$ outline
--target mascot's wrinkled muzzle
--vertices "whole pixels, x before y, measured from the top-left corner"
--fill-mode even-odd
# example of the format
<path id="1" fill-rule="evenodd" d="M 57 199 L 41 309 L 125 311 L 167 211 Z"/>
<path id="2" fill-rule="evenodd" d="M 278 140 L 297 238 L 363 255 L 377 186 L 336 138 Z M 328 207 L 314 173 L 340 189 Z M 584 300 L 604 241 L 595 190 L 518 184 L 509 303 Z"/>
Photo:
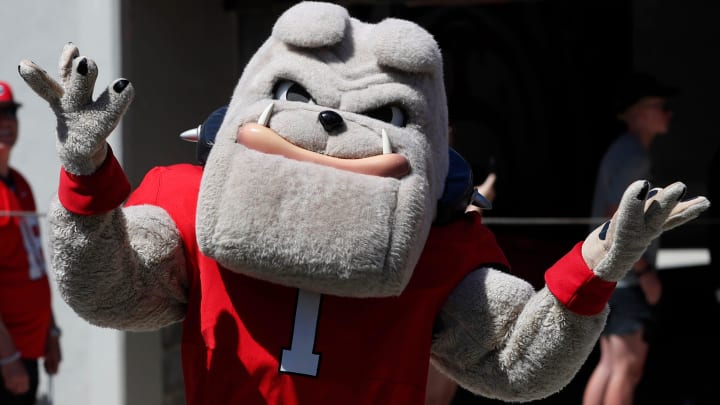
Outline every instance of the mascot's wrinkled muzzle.
<path id="1" fill-rule="evenodd" d="M 410 166 L 408 160 L 400 154 L 392 153 L 390 144 L 384 129 L 382 134 L 383 154 L 369 157 L 354 159 L 345 159 L 316 153 L 293 144 L 265 125 L 269 119 L 271 106 L 268 106 L 256 123 L 246 123 L 239 128 L 237 133 L 236 142 L 254 150 L 265 153 L 283 156 L 290 159 L 314 163 L 338 169 L 357 173 L 383 177 L 390 177 L 399 179 L 407 175 L 410 171 Z"/>

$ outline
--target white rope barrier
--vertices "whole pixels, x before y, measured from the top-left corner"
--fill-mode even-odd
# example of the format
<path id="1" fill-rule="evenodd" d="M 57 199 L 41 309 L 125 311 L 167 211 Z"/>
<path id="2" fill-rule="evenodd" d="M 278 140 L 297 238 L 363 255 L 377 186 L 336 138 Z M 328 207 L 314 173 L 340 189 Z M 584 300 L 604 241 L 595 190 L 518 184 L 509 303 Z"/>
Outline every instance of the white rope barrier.
<path id="1" fill-rule="evenodd" d="M 595 217 L 496 217 L 483 215 L 483 223 L 486 225 L 597 225 L 601 224 L 607 220 L 607 218 Z M 42 218 L 48 215 L 43 212 L 19 211 L 0 211 L 0 217 L 8 216 L 15 217 L 37 217 Z M 720 224 L 720 219 L 715 219 L 699 218 L 689 223 L 690 224 L 703 225 Z"/>
<path id="2" fill-rule="evenodd" d="M 598 225 L 606 221 L 607 218 L 589 217 L 501 217 L 483 216 L 483 223 L 486 225 L 511 225 L 516 226 L 520 225 L 525 226 L 529 225 L 533 226 L 546 225 Z M 701 248 L 699 249 L 660 249 L 658 259 L 658 268 L 662 269 L 675 267 L 681 265 L 706 265 L 710 263 L 709 252 L 707 248 Z M 46 217 L 46 213 L 42 212 L 20 211 L 0 211 L 0 217 L 8 216 L 17 217 Z M 720 219 L 699 218 L 689 224 L 702 225 L 720 224 Z"/>
<path id="3" fill-rule="evenodd" d="M 486 225 L 599 225 L 607 221 L 607 218 L 595 217 L 494 217 L 484 215 L 482 222 Z M 720 219 L 702 218 L 698 218 L 683 225 L 707 225 L 720 224 Z"/>
<path id="4" fill-rule="evenodd" d="M 493 224 L 502 225 L 589 225 L 594 224 L 598 225 L 606 221 L 606 218 L 589 218 L 567 217 L 497 217 L 483 216 L 483 224 L 489 225 Z"/>
<path id="5" fill-rule="evenodd" d="M 0 217 L 10 216 L 11 217 L 44 217 L 47 215 L 44 213 L 35 212 L 31 211 L 12 211 L 0 210 Z"/>

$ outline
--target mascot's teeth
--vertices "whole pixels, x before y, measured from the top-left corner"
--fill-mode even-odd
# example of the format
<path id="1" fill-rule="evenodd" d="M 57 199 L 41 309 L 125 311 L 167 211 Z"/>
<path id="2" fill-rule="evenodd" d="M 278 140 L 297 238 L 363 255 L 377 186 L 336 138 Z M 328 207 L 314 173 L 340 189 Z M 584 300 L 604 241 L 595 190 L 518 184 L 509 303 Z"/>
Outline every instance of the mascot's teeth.
<path id="1" fill-rule="evenodd" d="M 265 109 L 261 114 L 257 122 L 259 125 L 266 126 L 269 121 L 273 108 L 274 104 L 272 101 Z"/>
<path id="2" fill-rule="evenodd" d="M 392 152 L 392 147 L 389 138 L 386 133 L 387 132 L 383 129 L 381 130 L 382 140 L 382 144 L 383 154 L 391 154 Z"/>

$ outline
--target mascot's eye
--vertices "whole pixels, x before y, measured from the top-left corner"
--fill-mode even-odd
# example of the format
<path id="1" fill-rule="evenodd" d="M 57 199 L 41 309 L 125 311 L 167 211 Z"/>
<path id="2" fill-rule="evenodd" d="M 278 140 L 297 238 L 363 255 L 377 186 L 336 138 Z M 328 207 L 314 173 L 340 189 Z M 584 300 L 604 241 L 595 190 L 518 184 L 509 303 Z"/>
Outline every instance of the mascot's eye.
<path id="1" fill-rule="evenodd" d="M 398 127 L 405 127 L 406 123 L 406 116 L 404 112 L 400 107 L 387 105 L 370 111 L 365 112 L 364 114 L 372 118 L 377 119 L 381 121 L 386 122 Z"/>
<path id="2" fill-rule="evenodd" d="M 273 91 L 273 98 L 279 100 L 300 102 L 314 104 L 316 104 L 307 90 L 297 83 L 289 80 L 282 80 L 277 83 Z"/>

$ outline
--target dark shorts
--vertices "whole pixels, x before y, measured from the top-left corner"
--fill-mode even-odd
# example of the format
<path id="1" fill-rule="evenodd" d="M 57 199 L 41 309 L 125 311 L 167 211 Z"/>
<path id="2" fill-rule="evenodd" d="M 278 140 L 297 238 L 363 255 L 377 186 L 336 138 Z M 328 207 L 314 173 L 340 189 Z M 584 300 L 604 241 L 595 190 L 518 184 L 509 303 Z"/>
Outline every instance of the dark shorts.
<path id="1" fill-rule="evenodd" d="M 639 286 L 617 288 L 609 300 L 610 312 L 604 329 L 601 335 L 623 335 L 630 334 L 642 328 L 646 328 L 654 321 L 653 308 L 646 301 L 643 292 Z"/>

